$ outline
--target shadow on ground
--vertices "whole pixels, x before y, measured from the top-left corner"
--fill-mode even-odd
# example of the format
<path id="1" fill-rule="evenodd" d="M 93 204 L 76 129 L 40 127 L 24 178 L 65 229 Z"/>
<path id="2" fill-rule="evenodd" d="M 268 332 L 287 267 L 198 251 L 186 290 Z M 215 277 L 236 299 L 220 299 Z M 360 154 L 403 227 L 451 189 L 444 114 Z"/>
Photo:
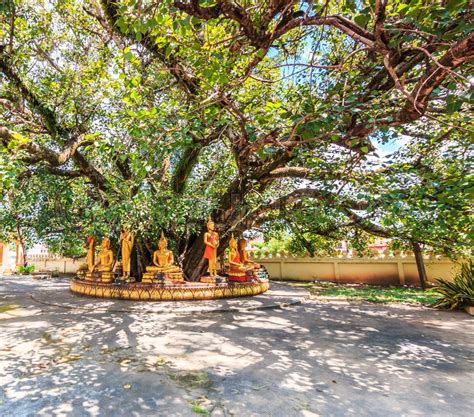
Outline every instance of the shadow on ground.
<path id="1" fill-rule="evenodd" d="M 1 373 L 0 415 L 155 416 L 271 416 L 359 415 L 391 416 L 444 415 L 468 416 L 472 407 L 472 321 L 466 314 L 434 311 L 426 308 L 307 301 L 300 305 L 274 309 L 216 312 L 206 306 L 200 311 L 169 304 L 122 307 L 128 302 L 70 298 L 63 282 L 47 283 L 28 280 L 2 279 L 0 289 Z M 240 300 L 244 305 L 255 300 Z"/>

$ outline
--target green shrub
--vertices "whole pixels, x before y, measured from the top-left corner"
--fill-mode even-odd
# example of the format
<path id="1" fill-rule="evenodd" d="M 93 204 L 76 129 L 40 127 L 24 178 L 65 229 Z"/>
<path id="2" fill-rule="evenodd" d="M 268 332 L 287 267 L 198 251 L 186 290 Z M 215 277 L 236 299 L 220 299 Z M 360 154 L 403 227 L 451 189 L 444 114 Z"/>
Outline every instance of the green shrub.
<path id="1" fill-rule="evenodd" d="M 453 310 L 463 308 L 467 306 L 474 305 L 474 264 L 472 260 L 468 262 L 464 263 L 452 282 L 442 279 L 436 280 L 436 284 L 434 290 L 443 296 L 433 304 L 433 307 Z"/>
<path id="2" fill-rule="evenodd" d="M 35 268 L 35 266 L 33 265 L 28 265 L 26 266 L 20 266 L 18 270 L 19 270 L 19 273 L 24 273 L 28 274 L 34 272 Z"/>

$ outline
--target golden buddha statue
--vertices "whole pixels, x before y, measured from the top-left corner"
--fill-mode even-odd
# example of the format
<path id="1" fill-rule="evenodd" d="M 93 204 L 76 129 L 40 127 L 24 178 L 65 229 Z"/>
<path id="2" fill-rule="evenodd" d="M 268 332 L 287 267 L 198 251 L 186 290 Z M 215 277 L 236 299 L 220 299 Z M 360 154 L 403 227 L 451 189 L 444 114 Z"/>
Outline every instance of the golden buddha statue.
<path id="1" fill-rule="evenodd" d="M 93 236 L 92 235 L 88 235 L 86 240 L 87 254 L 86 258 L 87 268 L 89 272 L 93 272 L 92 271 L 94 267 L 95 259 L 95 240 Z"/>
<path id="2" fill-rule="evenodd" d="M 86 262 L 80 264 L 76 272 L 76 277 L 79 279 L 86 279 L 87 273 L 91 273 L 93 271 L 95 254 L 95 240 L 92 235 L 88 235 L 85 242 L 83 246 L 87 251 L 86 258 Z"/>
<path id="3" fill-rule="evenodd" d="M 87 275 L 88 271 L 89 272 L 87 263 L 81 263 L 76 271 L 76 278 L 81 279 L 85 279 Z"/>
<path id="4" fill-rule="evenodd" d="M 101 245 L 101 249 L 99 253 L 99 260 L 95 263 L 94 268 L 95 271 L 104 272 L 111 272 L 114 259 L 113 253 L 110 247 L 110 239 L 106 236 L 102 241 Z"/>
<path id="5" fill-rule="evenodd" d="M 255 270 L 259 270 L 261 267 L 261 265 L 252 261 L 246 249 L 247 245 L 247 241 L 243 238 L 238 241 L 238 250 L 240 255 L 240 259 L 243 264 L 249 266 L 250 266 Z"/>
<path id="6" fill-rule="evenodd" d="M 125 225 L 122 232 L 120 236 L 121 249 L 122 257 L 122 269 L 124 278 L 129 278 L 131 269 L 131 254 L 134 242 L 134 236 L 130 230 L 128 225 Z"/>
<path id="7" fill-rule="evenodd" d="M 146 267 L 146 273 L 143 275 L 142 282 L 147 283 L 151 283 L 157 274 L 163 273 L 165 280 L 176 282 L 180 282 L 184 281 L 183 274 L 179 266 L 174 264 L 174 256 L 172 251 L 168 249 L 168 242 L 162 230 L 160 239 L 158 242 L 158 249 L 153 254 L 153 265 Z"/>
<path id="8" fill-rule="evenodd" d="M 98 258 L 93 267 L 93 271 L 88 272 L 86 276 L 86 280 L 94 280 L 97 276 L 95 273 L 99 273 L 98 274 L 99 279 L 103 282 L 109 283 L 113 281 L 113 274 L 112 269 L 114 261 L 114 256 L 112 251 L 110 248 L 110 239 L 106 236 L 101 243 L 101 249 L 98 255 Z"/>
<path id="9" fill-rule="evenodd" d="M 215 224 L 209 215 L 207 226 L 208 231 L 204 235 L 204 241 L 206 248 L 204 253 L 203 258 L 208 260 L 208 271 L 211 278 L 215 278 L 217 275 L 217 249 L 219 245 L 219 237 L 218 233 L 214 231 Z"/>
<path id="10" fill-rule="evenodd" d="M 229 242 L 229 269 L 228 273 L 229 277 L 229 281 L 243 282 L 247 281 L 247 271 L 252 270 L 253 266 L 249 265 L 245 265 L 242 261 L 238 248 L 238 244 L 233 235 L 233 233 Z"/>

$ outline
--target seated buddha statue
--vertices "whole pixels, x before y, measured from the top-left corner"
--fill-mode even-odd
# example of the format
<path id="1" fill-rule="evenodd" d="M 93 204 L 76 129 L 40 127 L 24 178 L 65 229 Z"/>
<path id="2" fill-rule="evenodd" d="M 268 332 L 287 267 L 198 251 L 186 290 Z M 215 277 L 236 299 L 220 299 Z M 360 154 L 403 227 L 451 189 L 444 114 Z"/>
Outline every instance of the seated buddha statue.
<path id="1" fill-rule="evenodd" d="M 89 270 L 85 275 L 85 279 L 89 281 L 93 281 L 99 279 L 101 282 L 110 283 L 113 281 L 114 274 L 113 274 L 112 270 L 114 262 L 114 256 L 112 251 L 110 248 L 110 242 L 109 238 L 105 237 L 102 241 L 101 248 L 96 261 L 92 266 L 92 270 Z"/>
<path id="2" fill-rule="evenodd" d="M 233 235 L 232 234 L 229 244 L 230 251 L 229 254 L 229 272 L 228 270 L 229 281 L 243 282 L 247 281 L 247 271 L 253 269 L 253 266 L 245 265 L 242 261 L 238 248 L 238 244 Z"/>
<path id="3" fill-rule="evenodd" d="M 146 267 L 146 273 L 143 275 L 142 282 L 152 282 L 155 276 L 161 273 L 165 274 L 165 279 L 172 281 L 183 281 L 183 275 L 180 267 L 174 264 L 174 256 L 172 251 L 168 249 L 168 242 L 162 231 L 160 239 L 158 242 L 158 249 L 153 254 L 153 265 Z"/>
<path id="4" fill-rule="evenodd" d="M 240 259 L 243 264 L 250 267 L 255 270 L 259 270 L 261 267 L 261 265 L 252 261 L 246 249 L 247 245 L 247 241 L 243 238 L 238 241 L 238 250 L 240 255 Z"/>
<path id="5" fill-rule="evenodd" d="M 94 265 L 94 271 L 103 272 L 111 272 L 114 259 L 113 253 L 110 247 L 110 239 L 106 237 L 102 240 L 101 249 L 99 253 L 97 262 Z"/>

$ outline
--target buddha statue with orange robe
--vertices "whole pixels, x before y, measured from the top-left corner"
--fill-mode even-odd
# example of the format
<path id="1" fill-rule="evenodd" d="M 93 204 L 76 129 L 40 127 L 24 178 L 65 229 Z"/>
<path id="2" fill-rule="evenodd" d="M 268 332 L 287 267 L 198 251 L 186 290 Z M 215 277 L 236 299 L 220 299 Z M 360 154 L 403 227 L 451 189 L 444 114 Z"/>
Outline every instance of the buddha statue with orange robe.
<path id="1" fill-rule="evenodd" d="M 245 265 L 242 261 L 241 256 L 238 249 L 238 244 L 233 235 L 232 234 L 229 244 L 229 272 L 228 270 L 229 281 L 243 282 L 247 281 L 247 271 L 252 270 L 254 266 L 250 265 Z"/>
<path id="2" fill-rule="evenodd" d="M 214 279 L 217 275 L 217 249 L 219 245 L 219 237 L 218 233 L 214 229 L 215 225 L 210 216 L 207 225 L 207 231 L 204 235 L 204 241 L 206 248 L 204 253 L 203 258 L 208 260 L 208 270 L 210 277 Z"/>

